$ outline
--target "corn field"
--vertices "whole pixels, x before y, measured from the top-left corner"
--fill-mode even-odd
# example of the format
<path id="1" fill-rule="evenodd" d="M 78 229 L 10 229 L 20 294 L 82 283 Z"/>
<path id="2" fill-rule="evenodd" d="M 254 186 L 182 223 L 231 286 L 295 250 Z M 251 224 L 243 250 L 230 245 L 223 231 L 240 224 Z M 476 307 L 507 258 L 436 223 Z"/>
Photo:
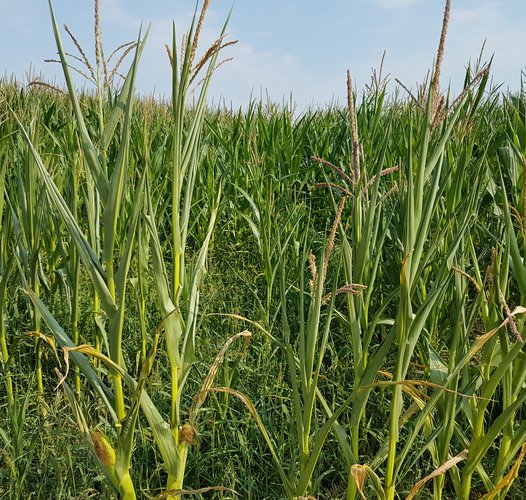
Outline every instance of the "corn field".
<path id="1" fill-rule="evenodd" d="M 93 64 L 82 52 L 79 58 L 93 85 L 93 92 L 78 93 L 52 4 L 49 10 L 66 89 L 35 81 L 25 87 L 5 77 L 0 83 L 0 498 L 125 498 L 353 499 L 357 498 L 520 499 L 526 490 L 526 351 L 524 347 L 526 296 L 526 92 L 504 94 L 491 85 L 491 65 L 479 61 L 467 68 L 463 92 L 454 97 L 439 87 L 442 41 L 429 79 L 413 93 L 375 72 L 365 92 L 357 92 L 347 73 L 348 105 L 298 113 L 288 107 L 252 102 L 243 110 L 207 108 L 207 92 L 225 46 L 235 44 L 221 33 L 211 47 L 198 47 L 208 2 L 204 2 L 184 36 L 175 27 L 166 62 L 172 66 L 172 99 L 167 103 L 135 96 L 134 83 L 149 30 L 143 28 L 135 41 L 121 47 L 123 67 L 109 68 L 97 34 Z M 113 81 L 126 65 L 120 85 Z M 449 14 L 446 6 L 443 39 Z"/>

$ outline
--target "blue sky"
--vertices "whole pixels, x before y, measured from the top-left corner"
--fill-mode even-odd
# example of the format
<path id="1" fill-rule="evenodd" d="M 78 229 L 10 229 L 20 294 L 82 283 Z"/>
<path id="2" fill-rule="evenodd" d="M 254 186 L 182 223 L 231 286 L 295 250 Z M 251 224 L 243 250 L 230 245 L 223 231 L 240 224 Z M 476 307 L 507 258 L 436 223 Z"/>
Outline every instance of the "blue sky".
<path id="1" fill-rule="evenodd" d="M 279 102 L 292 96 L 301 108 L 311 105 L 324 105 L 335 100 L 343 103 L 345 94 L 345 72 L 349 67 L 359 90 L 370 81 L 371 67 L 378 67 L 383 51 L 387 50 L 385 70 L 412 89 L 424 78 L 433 61 L 440 32 L 444 0 L 237 0 L 227 32 L 230 38 L 240 41 L 224 54 L 235 59 L 219 69 L 211 89 L 211 99 L 217 103 L 221 98 L 235 106 L 246 105 L 251 97 L 269 96 Z M 466 63 L 478 57 L 482 43 L 486 40 L 485 54 L 488 59 L 494 53 L 493 80 L 512 89 L 519 89 L 522 70 L 526 69 L 526 0 L 452 0 L 452 14 L 441 81 L 442 89 L 450 85 L 457 93 L 462 84 Z M 140 93 L 169 95 L 170 83 L 169 66 L 163 45 L 171 39 L 172 19 L 182 32 L 189 23 L 195 4 L 193 0 L 100 0 L 104 43 L 107 55 L 118 45 L 136 38 L 141 21 L 152 22 L 152 31 L 139 68 L 137 86 Z M 63 81 L 59 66 L 42 62 L 56 55 L 46 0 L 0 0 L 0 10 L 4 21 L 0 36 L 0 70 L 23 81 L 30 66 L 50 80 Z M 55 11 L 60 24 L 68 24 L 89 56 L 93 57 L 93 2 L 89 0 L 54 0 Z M 208 18 L 203 34 L 203 44 L 211 43 L 216 37 L 232 4 L 232 0 L 211 0 Z M 71 53 L 75 49 L 64 34 L 63 39 Z"/>

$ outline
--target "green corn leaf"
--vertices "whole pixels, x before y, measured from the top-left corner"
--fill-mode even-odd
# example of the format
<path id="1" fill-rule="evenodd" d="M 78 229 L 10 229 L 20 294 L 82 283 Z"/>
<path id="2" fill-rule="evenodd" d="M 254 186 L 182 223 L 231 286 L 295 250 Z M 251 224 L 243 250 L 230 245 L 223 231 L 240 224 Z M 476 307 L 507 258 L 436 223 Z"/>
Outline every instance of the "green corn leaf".
<path id="1" fill-rule="evenodd" d="M 117 126 L 122 116 L 127 110 L 129 95 L 134 93 L 134 83 L 136 71 L 136 66 L 146 43 L 151 27 L 149 25 L 146 34 L 142 40 L 139 34 L 138 47 L 132 65 L 125 79 L 124 83 L 116 100 L 108 120 L 105 124 L 104 131 L 101 141 L 101 149 L 106 152 L 111 142 Z"/>
<path id="2" fill-rule="evenodd" d="M 184 322 L 179 310 L 177 310 L 170 296 L 169 281 L 163 258 L 163 252 L 155 222 L 155 215 L 151 198 L 150 190 L 147 183 L 146 190 L 146 201 L 148 208 L 148 214 L 146 217 L 146 222 L 150 235 L 151 252 L 154 275 L 157 286 L 159 306 L 162 314 L 167 341 L 166 346 L 171 365 L 178 368 L 182 367 L 182 361 L 179 352 L 179 347 L 184 328 Z"/>
<path id="3" fill-rule="evenodd" d="M 216 201 L 216 208 L 213 209 L 210 215 L 210 219 L 206 236 L 201 246 L 189 287 L 189 292 L 188 311 L 186 319 L 186 329 L 184 335 L 184 345 L 183 349 L 184 355 L 184 362 L 188 364 L 193 362 L 195 358 L 195 333 L 197 317 L 197 311 L 199 296 L 199 288 L 206 273 L 208 251 L 212 235 L 215 225 L 221 193 L 221 187 L 219 190 Z"/>
<path id="4" fill-rule="evenodd" d="M 68 231 L 78 250 L 81 260 L 88 273 L 97 292 L 101 299 L 105 312 L 110 315 L 116 312 L 116 306 L 109 290 L 106 284 L 106 277 L 101 265 L 96 255 L 87 241 L 78 225 L 75 217 L 71 212 L 68 206 L 48 172 L 39 154 L 36 150 L 31 141 L 28 134 L 16 115 L 14 115 L 19 127 L 34 158 L 47 192 L 63 219 L 68 229 Z"/>
<path id="5" fill-rule="evenodd" d="M 519 397 L 519 398 L 503 410 L 493 423 L 486 433 L 478 443 L 475 449 L 470 451 L 465 468 L 469 471 L 474 471 L 476 467 L 481 461 L 484 456 L 499 435 L 511 416 L 526 402 L 526 390 Z"/>
<path id="6" fill-rule="evenodd" d="M 90 384 L 105 404 L 114 421 L 117 423 L 118 419 L 113 409 L 113 395 L 93 369 L 84 355 L 72 351 L 71 356 L 74 362 L 80 369 Z M 28 295 L 35 306 L 38 310 L 46 324 L 47 324 L 58 343 L 63 348 L 72 348 L 76 347 L 72 341 L 60 326 L 49 310 L 44 304 L 31 290 L 27 290 Z"/>
<path id="7" fill-rule="evenodd" d="M 104 263 L 112 263 L 113 259 L 113 253 L 117 227 L 117 223 L 120 213 L 120 208 L 125 192 L 128 163 L 131 121 L 133 109 L 133 98 L 135 77 L 137 69 L 140 48 L 144 46 L 144 40 L 141 44 L 139 35 L 139 40 L 137 43 L 137 48 L 133 62 L 128 74 L 131 76 L 130 84 L 127 95 L 123 96 L 126 100 L 124 111 L 124 117 L 123 128 L 120 140 L 120 147 L 117 155 L 115 167 L 110 180 L 109 191 L 106 205 L 103 214 L 103 221 L 104 243 L 102 258 Z"/>
<path id="8" fill-rule="evenodd" d="M 319 458 L 324 444 L 335 423 L 341 415 L 358 395 L 358 391 L 354 390 L 348 397 L 338 408 L 334 413 L 315 434 L 312 444 L 312 448 L 308 462 L 299 479 L 298 491 L 302 492 L 306 491 Z"/>
<path id="9" fill-rule="evenodd" d="M 124 300 L 126 288 L 126 281 L 132 258 L 136 232 L 143 205 L 143 200 L 147 175 L 146 171 L 141 175 L 140 183 L 134 194 L 134 204 L 128 222 L 128 228 L 126 240 L 126 245 L 123 253 L 121 257 L 115 279 L 116 291 L 120 301 L 120 306 L 123 311 Z"/>
<path id="10" fill-rule="evenodd" d="M 105 204 L 109 194 L 109 187 L 108 180 L 99 159 L 97 151 L 90 138 L 82 113 L 74 85 L 70 74 L 69 67 L 63 47 L 51 0 L 49 0 L 49 6 L 53 28 L 55 39 L 71 102 L 75 115 L 83 152 L 89 167 L 97 186 L 97 190 Z"/>
<path id="11" fill-rule="evenodd" d="M 398 453 L 395 477 L 411 448 L 417 438 L 422 427 L 442 396 L 444 391 L 437 391 L 420 412 L 406 441 L 402 450 Z M 452 383 L 456 381 L 457 377 L 464 368 L 477 354 L 494 336 L 497 332 L 507 324 L 507 319 L 500 324 L 500 325 L 488 332 L 476 338 L 469 349 L 456 364 L 442 385 L 447 388 Z M 512 316 L 526 313 L 526 309 L 522 307 L 518 307 L 512 312 Z M 465 442 L 463 446 L 468 446 Z"/>
<path id="12" fill-rule="evenodd" d="M 501 174 L 501 195 L 504 218 L 510 251 L 513 264 L 513 267 L 522 297 L 526 297 L 526 268 L 519 247 L 516 234 L 511 217 L 508 201 L 503 180 Z"/>

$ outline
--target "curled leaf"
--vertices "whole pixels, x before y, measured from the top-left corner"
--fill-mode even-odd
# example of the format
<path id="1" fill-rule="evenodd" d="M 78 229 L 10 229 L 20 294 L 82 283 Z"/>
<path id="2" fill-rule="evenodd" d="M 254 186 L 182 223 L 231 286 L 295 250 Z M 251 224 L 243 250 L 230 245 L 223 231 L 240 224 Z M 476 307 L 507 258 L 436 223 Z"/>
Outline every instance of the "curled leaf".
<path id="1" fill-rule="evenodd" d="M 367 499 L 366 498 L 363 489 L 365 481 L 368 477 L 371 482 L 372 486 L 378 498 L 382 499 L 385 498 L 385 492 L 382 486 L 380 478 L 378 476 L 372 469 L 369 465 L 353 464 L 351 467 L 350 472 L 357 485 L 358 489 L 363 500 Z"/>
<path id="2" fill-rule="evenodd" d="M 406 500 L 410 500 L 414 498 L 425 484 L 425 483 L 434 478 L 443 474 L 450 469 L 460 462 L 467 459 L 468 455 L 468 450 L 466 449 L 460 453 L 447 461 L 430 474 L 419 481 L 415 485 L 408 496 L 407 496 Z"/>
<path id="3" fill-rule="evenodd" d="M 216 357 L 205 379 L 199 392 L 194 399 L 195 403 L 194 412 L 198 410 L 206 398 L 207 393 L 212 386 L 214 380 L 222 361 L 223 360 L 230 345 L 237 339 L 243 337 L 245 338 L 245 348 L 248 341 L 252 336 L 249 330 L 245 330 L 233 336 L 227 340 Z"/>
<path id="4" fill-rule="evenodd" d="M 524 458 L 526 455 L 526 441 L 522 447 L 518 457 L 511 469 L 495 488 L 490 492 L 483 496 L 481 500 L 492 500 L 498 495 L 501 490 L 505 489 L 505 495 L 509 490 L 509 489 L 519 474 L 519 470 Z"/>

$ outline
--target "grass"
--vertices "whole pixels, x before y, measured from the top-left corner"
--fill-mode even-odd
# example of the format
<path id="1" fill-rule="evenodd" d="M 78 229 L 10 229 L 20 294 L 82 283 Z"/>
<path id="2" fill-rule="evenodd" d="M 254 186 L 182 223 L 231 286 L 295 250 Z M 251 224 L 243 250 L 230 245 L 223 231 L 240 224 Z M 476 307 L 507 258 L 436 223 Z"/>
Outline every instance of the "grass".
<path id="1" fill-rule="evenodd" d="M 53 12 L 52 20 L 68 93 L 42 85 L 23 87 L 3 79 L 0 96 L 0 299 L 2 304 L 0 422 L 1 455 L 0 496 L 8 498 L 113 498 L 207 496 L 218 498 L 412 498 L 519 498 L 524 488 L 526 361 L 524 346 L 526 187 L 526 95 L 503 95 L 489 87 L 489 67 L 479 63 L 467 71 L 464 92 L 456 99 L 440 93 L 439 80 L 449 1 L 434 73 L 416 96 L 390 96 L 380 70 L 365 93 L 357 94 L 348 73 L 348 106 L 295 114 L 288 109 L 252 103 L 243 111 L 206 109 L 206 91 L 225 41 L 221 34 L 209 50 L 199 52 L 198 41 L 208 2 L 204 2 L 183 42 L 175 31 L 166 64 L 172 64 L 173 96 L 171 105 L 135 99 L 133 85 L 144 37 L 127 46 L 130 67 L 121 89 L 114 89 L 106 71 L 99 33 L 94 66 L 81 56 L 96 85 L 93 95 L 76 93 Z M 187 106 L 187 92 L 204 75 L 196 105 Z"/>

